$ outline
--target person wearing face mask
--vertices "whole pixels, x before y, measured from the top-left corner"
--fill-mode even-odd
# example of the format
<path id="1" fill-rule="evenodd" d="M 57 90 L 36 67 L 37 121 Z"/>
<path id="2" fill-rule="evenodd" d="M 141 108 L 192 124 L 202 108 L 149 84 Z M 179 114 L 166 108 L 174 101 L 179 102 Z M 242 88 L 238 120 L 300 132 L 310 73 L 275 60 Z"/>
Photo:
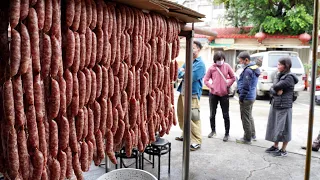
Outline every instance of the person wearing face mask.
<path id="1" fill-rule="evenodd" d="M 288 143 L 291 139 L 292 121 L 292 110 L 294 90 L 294 86 L 298 83 L 298 79 L 294 73 L 293 75 L 290 71 L 292 65 L 290 57 L 283 57 L 279 59 L 278 66 L 278 74 L 274 80 L 273 85 L 270 90 L 271 95 L 272 93 L 271 105 L 269 113 L 266 135 L 265 139 L 274 143 L 275 144 L 266 150 L 267 153 L 273 153 L 274 156 L 287 156 L 286 148 Z M 279 142 L 283 142 L 281 149 L 278 148 Z"/>
<path id="2" fill-rule="evenodd" d="M 251 140 L 255 140 L 256 138 L 254 120 L 252 116 L 252 109 L 254 102 L 256 98 L 256 88 L 258 81 L 258 79 L 261 73 L 259 67 L 254 63 L 256 62 L 251 62 L 250 58 L 250 54 L 247 52 L 241 52 L 238 56 L 239 62 L 240 64 L 244 64 L 244 69 L 240 75 L 240 77 L 238 81 L 237 91 L 239 95 L 239 99 L 241 118 L 243 126 L 244 131 L 244 135 L 243 138 L 237 139 L 236 142 L 238 143 L 247 144 L 251 144 Z"/>
<path id="3" fill-rule="evenodd" d="M 201 42 L 194 41 L 193 45 L 193 49 L 192 82 L 192 101 L 191 108 L 194 108 L 200 111 L 200 106 L 199 101 L 202 94 L 203 78 L 205 74 L 206 70 L 205 64 L 202 59 L 199 55 L 199 53 L 202 48 Z M 178 78 L 182 80 L 177 89 L 180 93 L 178 99 L 177 108 L 177 112 L 178 122 L 181 130 L 183 131 L 184 120 L 184 104 L 185 84 L 184 80 L 185 70 L 185 64 L 179 69 L 178 74 Z M 201 128 L 201 123 L 200 119 L 191 119 L 191 145 L 190 150 L 194 151 L 200 148 L 202 143 Z M 183 141 L 183 136 L 182 136 L 174 138 L 179 141 Z"/>
<path id="4" fill-rule="evenodd" d="M 210 89 L 209 97 L 210 113 L 210 118 L 211 132 L 208 136 L 209 139 L 216 135 L 215 117 L 216 115 L 217 105 L 220 103 L 223 115 L 225 128 L 225 133 L 223 141 L 228 141 L 229 135 L 230 126 L 229 107 L 229 99 L 228 88 L 234 83 L 235 79 L 234 72 L 229 64 L 225 62 L 225 54 L 221 51 L 217 51 L 214 55 L 213 59 L 214 63 L 208 70 L 205 76 L 204 81 L 205 85 Z"/>

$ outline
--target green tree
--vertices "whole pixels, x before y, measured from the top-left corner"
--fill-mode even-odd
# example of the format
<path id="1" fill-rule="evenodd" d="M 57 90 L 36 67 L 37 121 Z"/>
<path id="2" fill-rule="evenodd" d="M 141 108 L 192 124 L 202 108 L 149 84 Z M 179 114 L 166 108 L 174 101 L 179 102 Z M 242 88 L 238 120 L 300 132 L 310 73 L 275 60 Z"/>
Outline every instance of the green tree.
<path id="1" fill-rule="evenodd" d="M 306 32 L 311 33 L 312 29 L 313 19 L 313 0 L 214 0 L 213 3 L 224 3 L 227 11 L 226 18 L 230 23 L 233 27 L 254 26 L 250 33 L 253 34 L 257 32 L 262 28 L 264 32 L 271 34 L 284 34 L 297 35 Z"/>

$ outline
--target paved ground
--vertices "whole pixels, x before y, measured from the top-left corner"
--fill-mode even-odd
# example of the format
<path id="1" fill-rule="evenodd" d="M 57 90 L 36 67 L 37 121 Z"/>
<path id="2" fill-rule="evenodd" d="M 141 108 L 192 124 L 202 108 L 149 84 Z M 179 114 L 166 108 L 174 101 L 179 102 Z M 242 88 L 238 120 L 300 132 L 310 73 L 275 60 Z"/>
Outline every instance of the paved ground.
<path id="1" fill-rule="evenodd" d="M 303 92 L 294 105 L 293 114 L 293 140 L 290 142 L 287 150 L 289 151 L 288 157 L 281 158 L 273 156 L 264 152 L 267 147 L 271 146 L 271 143 L 264 140 L 265 131 L 269 109 L 270 106 L 267 100 L 256 101 L 254 108 L 254 116 L 256 124 L 257 137 L 257 141 L 250 145 L 243 145 L 235 143 L 235 139 L 243 135 L 242 125 L 239 115 L 240 114 L 238 105 L 237 98 L 230 98 L 230 105 L 231 129 L 230 133 L 231 137 L 229 142 L 223 142 L 222 140 L 224 129 L 221 110 L 218 110 L 217 117 L 217 137 L 209 139 L 205 136 L 210 132 L 208 116 L 209 107 L 208 104 L 208 97 L 205 96 L 201 98 L 201 112 L 203 141 L 201 149 L 190 153 L 190 180 L 228 180 L 232 179 L 239 180 L 245 180 L 249 179 L 256 180 L 272 179 L 291 180 L 299 180 L 304 179 L 305 159 L 305 151 L 300 149 L 300 146 L 305 144 L 307 137 L 309 102 L 309 92 Z M 176 126 L 171 129 L 170 134 L 164 137 L 172 143 L 171 171 L 168 175 L 168 155 L 164 155 L 161 159 L 161 180 L 178 180 L 182 179 L 183 143 L 173 139 L 181 134 L 180 128 Z M 312 157 L 310 178 L 315 180 L 320 179 L 320 152 L 313 152 Z M 85 174 L 85 179 L 90 180 L 96 179 L 105 173 L 105 169 L 102 167 L 91 166 L 91 171 Z M 320 117 L 320 107 L 316 106 L 315 111 L 314 137 L 320 129 L 320 123 L 318 120 Z M 145 170 L 152 173 L 157 177 L 157 164 L 153 170 L 151 164 L 145 163 Z M 126 163 L 132 162 L 132 160 L 127 160 Z M 110 169 L 114 169 L 113 164 Z"/>

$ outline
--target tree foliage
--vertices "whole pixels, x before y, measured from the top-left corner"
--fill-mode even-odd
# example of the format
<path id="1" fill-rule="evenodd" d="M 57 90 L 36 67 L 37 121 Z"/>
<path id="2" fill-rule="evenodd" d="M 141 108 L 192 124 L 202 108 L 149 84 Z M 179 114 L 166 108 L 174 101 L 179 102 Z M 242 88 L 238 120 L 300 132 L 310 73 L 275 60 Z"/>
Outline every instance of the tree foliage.
<path id="1" fill-rule="evenodd" d="M 226 19 L 231 23 L 229 24 L 235 27 L 252 26 L 254 27 L 251 31 L 252 34 L 262 30 L 267 33 L 272 34 L 284 34 L 297 35 L 306 32 L 311 33 L 312 29 L 313 19 L 313 0 L 214 0 L 213 3 L 224 3 L 226 8 Z"/>

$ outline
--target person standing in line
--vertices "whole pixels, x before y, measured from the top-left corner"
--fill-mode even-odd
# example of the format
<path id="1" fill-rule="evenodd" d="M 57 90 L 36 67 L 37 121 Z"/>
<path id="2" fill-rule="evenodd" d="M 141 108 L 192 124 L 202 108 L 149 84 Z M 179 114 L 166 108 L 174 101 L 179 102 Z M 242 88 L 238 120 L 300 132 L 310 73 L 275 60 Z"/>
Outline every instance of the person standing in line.
<path id="1" fill-rule="evenodd" d="M 292 123 L 292 110 L 294 91 L 294 87 L 298 82 L 298 78 L 293 74 L 290 71 L 292 65 L 290 57 L 283 57 L 279 59 L 278 66 L 278 73 L 270 90 L 272 97 L 271 102 L 265 139 L 274 143 L 275 144 L 266 150 L 267 153 L 272 153 L 276 156 L 287 156 L 286 148 L 288 143 L 291 139 Z M 283 142 L 282 148 L 279 151 L 279 142 Z"/>
<path id="2" fill-rule="evenodd" d="M 200 106 L 199 101 L 202 94 L 203 78 L 205 74 L 206 70 L 205 64 L 204 63 L 202 59 L 199 55 L 199 53 L 202 48 L 202 46 L 200 42 L 196 41 L 194 41 L 193 46 L 193 61 L 192 70 L 193 68 L 192 75 L 192 102 L 191 107 L 199 110 L 200 113 Z M 177 90 L 181 93 L 180 94 L 178 98 L 177 109 L 177 113 L 179 125 L 181 130 L 183 131 L 184 120 L 184 104 L 185 84 L 184 80 L 185 70 L 185 64 L 179 69 L 178 74 L 178 78 L 182 80 Z M 199 149 L 201 146 L 202 141 L 201 128 L 201 123 L 200 119 L 194 120 L 196 119 L 191 119 L 191 142 L 190 149 L 194 151 L 195 150 Z M 183 141 L 183 136 L 182 136 L 179 137 L 174 138 L 179 141 Z"/>
<path id="3" fill-rule="evenodd" d="M 209 96 L 210 114 L 210 118 L 211 132 L 208 136 L 209 139 L 216 135 L 215 117 L 216 115 L 217 106 L 219 102 L 222 110 L 224 120 L 225 128 L 225 135 L 223 139 L 224 142 L 228 141 L 229 135 L 230 126 L 229 107 L 229 95 L 228 90 L 235 81 L 235 76 L 233 71 L 230 65 L 225 62 L 225 54 L 221 51 L 217 51 L 214 55 L 213 59 L 214 63 L 208 70 L 205 76 L 204 81 L 205 85 L 210 89 Z"/>
<path id="4" fill-rule="evenodd" d="M 250 54 L 247 52 L 242 52 L 238 55 L 239 63 L 244 65 L 244 69 L 242 73 L 241 72 L 240 77 L 238 81 L 238 89 L 240 109 L 242 124 L 243 124 L 244 134 L 243 138 L 237 139 L 236 142 L 238 143 L 247 144 L 251 144 L 251 140 L 255 140 L 256 137 L 255 130 L 254 120 L 252 116 L 252 108 L 256 98 L 256 88 L 258 81 L 258 76 L 259 78 L 261 72 L 260 71 L 259 66 L 256 65 L 255 62 L 251 62 L 250 58 Z"/>

